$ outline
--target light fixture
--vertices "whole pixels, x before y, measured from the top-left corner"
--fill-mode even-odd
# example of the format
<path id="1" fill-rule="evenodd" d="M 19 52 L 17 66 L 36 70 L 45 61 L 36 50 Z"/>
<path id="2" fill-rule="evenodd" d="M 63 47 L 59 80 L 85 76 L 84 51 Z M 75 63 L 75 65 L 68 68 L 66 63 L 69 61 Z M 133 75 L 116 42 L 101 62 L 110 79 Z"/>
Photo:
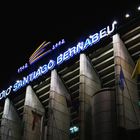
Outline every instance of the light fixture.
<path id="1" fill-rule="evenodd" d="M 130 16 L 131 15 L 127 13 L 126 15 L 125 13 L 125 18 L 129 18 Z"/>
<path id="2" fill-rule="evenodd" d="M 74 126 L 70 128 L 70 133 L 72 134 L 79 131 L 79 127 L 75 126 Z"/>

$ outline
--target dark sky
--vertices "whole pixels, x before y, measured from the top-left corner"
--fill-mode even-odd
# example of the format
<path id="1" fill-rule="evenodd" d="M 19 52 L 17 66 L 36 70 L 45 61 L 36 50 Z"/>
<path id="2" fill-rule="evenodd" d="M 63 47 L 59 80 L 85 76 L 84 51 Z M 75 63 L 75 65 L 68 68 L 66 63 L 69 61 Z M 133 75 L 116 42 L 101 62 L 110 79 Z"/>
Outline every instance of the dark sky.
<path id="1" fill-rule="evenodd" d="M 10 78 L 13 73 L 16 73 L 17 69 L 25 63 L 26 63 L 29 57 L 34 51 L 44 40 L 49 41 L 55 41 L 59 40 L 63 38 L 70 39 L 68 40 L 72 41 L 76 40 L 81 35 L 87 34 L 86 33 L 100 29 L 111 23 L 115 19 L 121 20 L 126 12 L 134 13 L 139 3 L 139 0 L 123 0 L 119 1 L 112 0 L 112 2 L 99 0 L 95 2 L 96 1 L 90 1 L 78 2 L 73 2 L 62 2 L 42 3 L 21 3 L 14 3 L 13 2 L 1 5 L 2 9 L 0 14 L 1 22 L 0 31 L 1 35 L 0 39 L 1 43 L 0 52 L 0 93 L 2 89 L 3 91 L 3 87 L 9 86 L 8 83 Z"/>

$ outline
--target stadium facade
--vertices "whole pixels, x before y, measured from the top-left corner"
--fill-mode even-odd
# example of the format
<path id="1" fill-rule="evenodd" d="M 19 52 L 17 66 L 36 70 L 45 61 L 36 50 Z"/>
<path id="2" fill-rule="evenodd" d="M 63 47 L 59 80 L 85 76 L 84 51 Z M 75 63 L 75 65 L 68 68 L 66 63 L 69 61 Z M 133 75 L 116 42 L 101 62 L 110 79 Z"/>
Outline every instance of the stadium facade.
<path id="1" fill-rule="evenodd" d="M 130 132 L 140 130 L 140 107 L 139 103 L 140 99 L 140 85 L 138 73 L 140 70 L 136 66 L 140 56 L 140 29 L 139 18 L 136 18 L 120 26 L 114 22 L 113 23 L 86 37 L 76 43 L 67 44 L 67 40 L 63 39 L 54 44 L 50 42 L 43 42 L 35 51 L 31 56 L 26 64 L 19 68 L 15 79 L 7 89 L 0 91 L 0 100 L 1 104 L 0 109 L 0 140 L 71 140 L 112 140 L 131 137 Z"/>

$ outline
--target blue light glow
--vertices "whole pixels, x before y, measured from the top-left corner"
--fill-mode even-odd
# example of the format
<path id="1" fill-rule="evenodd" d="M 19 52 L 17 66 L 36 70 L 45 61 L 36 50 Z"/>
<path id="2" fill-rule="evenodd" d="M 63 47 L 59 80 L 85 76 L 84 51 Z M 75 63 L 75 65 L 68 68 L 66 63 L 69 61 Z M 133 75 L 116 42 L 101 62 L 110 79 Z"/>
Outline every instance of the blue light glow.
<path id="1" fill-rule="evenodd" d="M 79 127 L 75 126 L 74 126 L 70 128 L 70 133 L 73 134 L 79 131 Z"/>
<path id="2" fill-rule="evenodd" d="M 52 70 L 55 66 L 55 61 L 54 60 L 50 60 L 48 64 L 48 70 Z"/>
<path id="3" fill-rule="evenodd" d="M 23 77 L 22 79 L 15 82 L 13 86 L 8 86 L 10 87 L 6 90 L 3 90 L 0 94 L 0 100 L 4 98 L 10 94 L 12 90 L 13 91 L 16 92 L 16 91 L 25 86 L 31 82 L 44 74 L 45 74 L 49 71 L 50 71 L 55 68 L 56 65 L 60 65 L 61 64 L 65 61 L 69 60 L 71 58 L 87 49 L 89 47 L 95 44 L 101 40 L 99 39 L 101 39 L 107 36 L 112 33 L 115 29 L 115 24 L 116 26 L 117 22 L 113 22 L 111 28 L 108 26 L 99 31 L 99 33 L 94 33 L 96 34 L 91 35 L 82 42 L 78 42 L 76 46 L 71 46 L 73 47 L 69 48 L 64 52 L 60 54 L 56 57 L 56 60 L 50 60 L 49 59 L 48 64 L 44 64 L 44 65 L 39 67 L 36 71 L 34 71 L 28 75 Z M 30 58 L 31 61 L 32 59 L 32 64 L 36 59 L 37 61 L 38 52 L 42 51 L 40 50 L 45 48 L 48 43 L 44 42 L 43 45 L 38 48 L 37 49 L 32 55 Z M 79 128 L 75 126 L 71 128 L 70 129 L 71 133 L 76 132 L 80 129 Z M 65 43 L 64 39 L 54 46 L 53 45 L 54 49 L 58 47 L 60 45 L 64 43 Z M 28 67 L 27 63 L 24 67 L 21 67 L 21 70 Z M 41 56 L 40 52 L 39 55 L 40 56 Z"/>
<path id="4" fill-rule="evenodd" d="M 3 90 L 0 94 L 0 101 L 2 98 L 6 98 L 6 95 L 7 97 L 10 93 L 12 89 L 12 86 L 10 86 L 6 89 L 8 90 Z"/>

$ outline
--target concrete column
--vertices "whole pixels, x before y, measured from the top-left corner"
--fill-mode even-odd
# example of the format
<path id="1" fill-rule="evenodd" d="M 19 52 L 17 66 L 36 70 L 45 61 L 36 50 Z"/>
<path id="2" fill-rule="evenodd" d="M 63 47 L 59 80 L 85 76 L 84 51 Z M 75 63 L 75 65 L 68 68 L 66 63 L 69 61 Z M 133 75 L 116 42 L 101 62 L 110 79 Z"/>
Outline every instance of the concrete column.
<path id="1" fill-rule="evenodd" d="M 108 88 L 104 88 L 96 92 L 92 99 L 93 99 L 93 109 L 92 107 L 93 115 L 93 140 L 116 140 L 116 119 L 115 96 L 115 89 Z"/>
<path id="2" fill-rule="evenodd" d="M 139 124 L 140 118 L 138 103 L 138 92 L 137 88 L 136 81 L 131 78 L 132 73 L 135 65 L 128 51 L 123 42 L 120 38 L 119 34 L 117 34 L 113 36 L 113 40 L 114 56 L 115 69 L 116 93 L 117 111 L 118 125 L 121 127 L 128 129 L 133 129 L 138 128 Z M 124 89 L 121 89 L 119 79 L 120 81 L 120 73 L 121 67 L 124 75 Z"/>
<path id="3" fill-rule="evenodd" d="M 89 60 L 86 56 L 85 54 L 80 54 L 80 88 L 79 86 L 80 90 L 79 96 L 80 100 L 80 121 L 81 119 L 80 126 L 80 140 L 82 140 L 91 139 L 92 137 L 92 98 L 91 98 L 94 94 L 96 92 L 101 88 L 101 83 L 99 78 L 97 74 L 93 68 Z"/>
<path id="4" fill-rule="evenodd" d="M 31 86 L 29 86 L 31 85 L 27 86 L 26 91 L 25 101 L 24 105 L 23 122 L 24 125 L 23 140 L 41 140 L 43 135 L 43 121 L 45 113 L 45 109 L 44 108 L 37 97 L 33 90 Z"/>
<path id="5" fill-rule="evenodd" d="M 4 109 L 2 118 L 1 123 L 1 140 L 21 140 L 21 134 L 22 124 L 20 119 L 16 111 L 16 110 L 13 105 L 11 101 L 7 98 L 5 101 Z"/>
<path id="6" fill-rule="evenodd" d="M 67 106 L 66 100 L 66 96 L 69 94 L 60 78 L 55 69 L 51 73 L 51 79 L 50 92 L 49 113 L 48 128 L 48 140 L 68 140 L 69 138 L 70 118 L 70 113 Z"/>

